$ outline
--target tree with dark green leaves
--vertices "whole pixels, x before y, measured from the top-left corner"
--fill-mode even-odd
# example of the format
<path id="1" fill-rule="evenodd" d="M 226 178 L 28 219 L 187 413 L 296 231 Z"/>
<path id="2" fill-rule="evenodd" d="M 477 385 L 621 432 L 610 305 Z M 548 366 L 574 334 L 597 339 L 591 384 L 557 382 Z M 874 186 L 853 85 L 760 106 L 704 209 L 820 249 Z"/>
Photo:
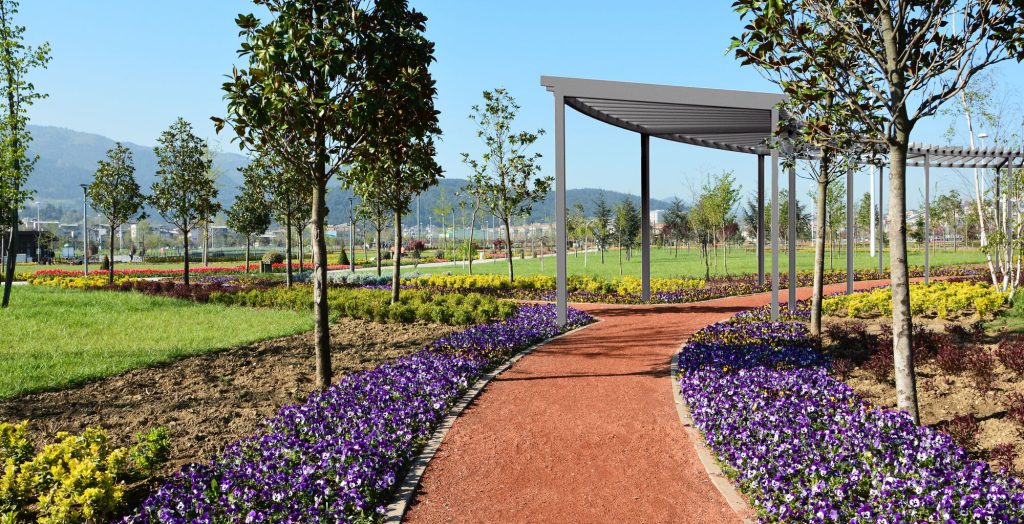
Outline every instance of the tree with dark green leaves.
<path id="1" fill-rule="evenodd" d="M 534 203 L 541 201 L 548 194 L 553 178 L 538 176 L 540 153 L 528 152 L 543 132 L 514 131 L 512 127 L 520 108 L 513 97 L 503 88 L 483 92 L 484 105 L 474 105 L 470 117 L 477 125 L 477 136 L 482 140 L 485 149 L 480 158 L 473 158 L 467 153 L 462 154 L 463 160 L 471 169 L 470 184 L 480 188 L 484 204 L 488 211 L 502 223 L 504 230 L 506 255 L 510 282 L 514 279 L 512 252 L 511 226 L 512 218 L 529 214 Z"/>
<path id="2" fill-rule="evenodd" d="M 18 13 L 18 2 L 14 0 L 0 0 L 0 100 L 0 185 L 0 217 L 5 223 L 5 229 L 9 237 L 6 245 L 7 253 L 2 304 L 5 309 L 9 304 L 15 268 L 15 257 L 18 234 L 18 210 L 33 193 L 25 188 L 37 158 L 29 156 L 28 151 L 31 135 L 27 128 L 28 117 L 27 110 L 37 100 L 45 98 L 27 78 L 30 71 L 37 68 L 45 68 L 50 58 L 50 49 L 47 42 L 35 48 L 24 43 L 25 27 L 16 25 L 14 20 Z"/>
<path id="3" fill-rule="evenodd" d="M 638 209 L 633 203 L 631 198 L 627 196 L 616 206 L 614 210 L 615 216 L 614 220 L 615 236 L 618 242 L 619 248 L 619 256 L 620 276 L 622 273 L 622 257 L 624 250 L 628 260 L 631 259 L 632 251 L 637 242 L 641 229 L 641 223 Z"/>
<path id="4" fill-rule="evenodd" d="M 907 254 L 906 185 L 906 165 L 911 135 L 917 123 L 934 114 L 943 104 L 963 91 L 977 74 L 1002 61 L 1024 58 L 1024 3 L 1013 0 L 893 0 L 886 2 L 866 2 L 850 0 L 735 0 L 733 7 L 747 23 L 742 34 L 732 44 L 741 60 L 765 69 L 784 70 L 789 81 L 782 84 L 783 91 L 801 104 L 814 102 L 802 93 L 808 90 L 824 93 L 856 116 L 868 132 L 862 137 L 888 153 L 889 169 L 889 230 L 893 344 L 897 406 L 919 422 L 913 351 Z"/>
<path id="5" fill-rule="evenodd" d="M 374 231 L 374 241 L 376 252 L 375 260 L 377 276 L 382 275 L 382 232 L 391 225 L 393 214 L 383 192 L 378 191 L 372 185 L 357 183 L 353 186 L 353 191 L 359 197 L 360 203 L 356 213 L 358 217 L 368 222 Z M 373 179 L 372 175 L 363 175 L 358 172 L 362 169 L 368 169 L 364 165 L 357 163 L 352 166 L 353 176 L 357 179 Z"/>
<path id="6" fill-rule="evenodd" d="M 261 190 L 273 216 L 285 229 L 285 273 L 286 287 L 291 287 L 294 279 L 293 258 L 293 235 L 297 224 L 303 224 L 309 220 L 311 209 L 307 180 L 273 154 L 263 154 L 256 157 L 244 170 L 246 180 L 252 180 L 253 187 Z"/>
<path id="7" fill-rule="evenodd" d="M 870 193 L 865 192 L 859 201 L 856 205 L 855 226 L 858 231 L 868 231 L 871 224 L 871 214 L 872 214 Z"/>
<path id="8" fill-rule="evenodd" d="M 591 233 L 600 252 L 601 256 L 601 263 L 605 264 L 605 253 L 609 247 L 613 239 L 613 231 L 612 227 L 613 209 L 608 206 L 603 191 L 598 194 L 594 204 L 594 215 L 591 224 Z"/>
<path id="9" fill-rule="evenodd" d="M 678 256 L 678 243 L 687 239 L 691 233 L 689 221 L 685 207 L 681 199 L 674 197 L 671 203 L 665 214 L 663 232 L 666 237 L 674 241 L 674 249 L 676 259 Z"/>
<path id="10" fill-rule="evenodd" d="M 227 211 L 227 226 L 245 237 L 245 261 L 246 273 L 250 272 L 250 253 L 253 236 L 263 234 L 269 229 L 271 222 L 271 208 L 266 199 L 262 184 L 260 168 L 252 163 L 247 166 L 239 169 L 243 175 L 243 183 L 233 204 Z"/>
<path id="11" fill-rule="evenodd" d="M 179 117 L 158 139 L 158 144 L 154 149 L 158 162 L 157 179 L 152 185 L 150 202 L 165 221 L 175 226 L 182 235 L 184 252 L 183 283 L 189 285 L 190 255 L 190 238 L 192 231 L 201 226 L 217 197 L 218 191 L 214 182 L 208 175 L 213 161 L 207 153 L 206 143 L 192 132 L 192 124 Z"/>
<path id="12" fill-rule="evenodd" d="M 92 207 L 107 218 L 109 227 L 109 263 L 108 282 L 112 285 L 114 281 L 115 251 L 115 231 L 136 216 L 144 218 L 142 211 L 146 200 L 135 177 L 135 170 L 132 152 L 120 143 L 116 143 L 114 147 L 107 152 L 107 159 L 99 161 L 99 165 L 92 182 L 88 186 L 86 193 Z"/>

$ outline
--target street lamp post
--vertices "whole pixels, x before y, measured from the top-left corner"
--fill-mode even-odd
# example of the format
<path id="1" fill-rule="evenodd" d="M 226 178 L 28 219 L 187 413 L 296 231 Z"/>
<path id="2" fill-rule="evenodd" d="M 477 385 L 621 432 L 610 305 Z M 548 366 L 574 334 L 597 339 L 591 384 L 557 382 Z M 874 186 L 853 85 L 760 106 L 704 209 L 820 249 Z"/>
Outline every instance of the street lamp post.
<path id="1" fill-rule="evenodd" d="M 350 269 L 351 273 L 355 271 L 355 251 L 354 247 L 355 231 L 354 199 L 354 196 L 349 196 L 350 210 L 350 252 L 349 257 Z"/>
<path id="2" fill-rule="evenodd" d="M 39 233 L 40 229 L 39 223 L 40 221 L 40 207 L 39 209 L 40 202 L 36 200 L 35 204 L 37 213 L 36 214 L 36 218 L 35 225 L 37 250 L 37 263 L 41 262 L 42 256 L 42 250 Z"/>
<path id="3" fill-rule="evenodd" d="M 83 224 L 82 228 L 83 234 L 83 253 L 84 275 L 87 276 L 89 271 L 88 266 L 88 252 L 89 248 L 88 243 L 87 203 L 87 196 L 88 184 L 80 184 L 83 190 Z"/>

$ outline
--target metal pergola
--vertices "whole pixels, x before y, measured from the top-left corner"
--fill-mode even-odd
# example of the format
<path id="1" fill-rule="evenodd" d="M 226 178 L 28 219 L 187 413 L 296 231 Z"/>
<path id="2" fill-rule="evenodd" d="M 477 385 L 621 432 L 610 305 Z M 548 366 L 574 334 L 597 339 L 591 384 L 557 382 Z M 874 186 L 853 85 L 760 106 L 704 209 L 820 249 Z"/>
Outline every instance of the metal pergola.
<path id="1" fill-rule="evenodd" d="M 565 115 L 565 105 L 597 120 L 640 134 L 641 260 L 642 300 L 650 299 L 650 193 L 649 144 L 652 137 L 698 146 L 754 155 L 757 159 L 758 186 L 757 195 L 758 229 L 757 253 L 759 285 L 765 280 L 764 242 L 765 160 L 771 158 L 771 312 L 773 320 L 778 317 L 780 284 L 779 261 L 779 150 L 771 135 L 780 120 L 779 105 L 787 99 L 780 94 L 545 76 L 539 82 L 553 93 L 555 105 L 556 230 L 557 306 L 559 324 L 564 324 L 567 317 Z M 1000 148 L 966 148 L 912 144 L 908 151 L 908 166 L 924 168 L 925 228 L 925 282 L 930 278 L 930 208 L 929 180 L 931 167 L 1010 169 L 1024 166 L 1024 150 Z M 871 165 L 872 210 L 871 251 L 875 251 L 875 237 L 882 238 L 881 212 L 882 168 L 877 160 L 865 159 L 864 164 Z M 796 169 L 788 169 L 788 275 L 796 274 Z M 847 293 L 853 292 L 853 236 L 847 233 Z M 854 190 L 852 171 L 847 176 L 847 208 L 854 208 Z M 796 304 L 796 278 L 789 278 L 788 303 L 791 310 Z M 854 213 L 847 212 L 847 232 L 854 230 Z M 879 270 L 882 271 L 882 257 L 879 252 Z M 874 193 L 877 174 L 877 199 Z"/>

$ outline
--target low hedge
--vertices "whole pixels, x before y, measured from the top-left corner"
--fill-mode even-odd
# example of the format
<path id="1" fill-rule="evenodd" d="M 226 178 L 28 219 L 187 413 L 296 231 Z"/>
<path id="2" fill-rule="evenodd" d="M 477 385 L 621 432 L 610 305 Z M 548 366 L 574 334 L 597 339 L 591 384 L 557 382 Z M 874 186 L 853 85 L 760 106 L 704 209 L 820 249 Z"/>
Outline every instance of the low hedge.
<path id="1" fill-rule="evenodd" d="M 423 321 L 454 325 L 467 325 L 508 318 L 515 312 L 514 304 L 476 293 L 463 294 L 405 290 L 396 304 L 390 304 L 390 293 L 384 290 L 360 288 L 330 287 L 327 292 L 332 315 L 383 322 L 404 323 Z M 222 304 L 258 307 L 291 309 L 297 311 L 308 311 L 311 307 L 311 287 L 307 285 L 297 285 L 290 288 L 279 287 L 231 292 L 215 292 L 210 295 L 209 302 Z"/>
<path id="2" fill-rule="evenodd" d="M 911 314 L 916 315 L 933 315 L 945 318 L 956 316 L 971 311 L 982 317 L 990 316 L 1006 305 L 1008 293 L 998 291 L 988 283 L 982 282 L 958 281 L 960 282 L 935 282 L 928 285 L 920 284 L 910 284 Z M 891 288 L 880 288 L 871 291 L 831 297 L 825 299 L 822 306 L 824 314 L 852 316 L 890 315 L 892 311 Z"/>

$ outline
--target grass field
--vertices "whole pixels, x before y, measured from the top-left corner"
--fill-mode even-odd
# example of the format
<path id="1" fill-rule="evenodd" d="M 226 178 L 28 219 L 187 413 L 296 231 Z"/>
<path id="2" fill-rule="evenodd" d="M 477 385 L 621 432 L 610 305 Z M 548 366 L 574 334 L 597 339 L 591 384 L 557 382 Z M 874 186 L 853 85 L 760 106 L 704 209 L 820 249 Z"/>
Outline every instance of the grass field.
<path id="1" fill-rule="evenodd" d="M 677 258 L 674 251 L 668 248 L 652 248 L 651 273 L 653 277 L 703 277 L 706 272 L 697 248 L 680 249 Z M 566 262 L 569 275 L 587 275 L 610 278 L 620 276 L 619 251 L 605 252 L 605 261 L 602 265 L 600 254 L 591 251 L 585 258 L 582 252 L 577 255 L 570 252 Z M 985 257 L 978 250 L 960 250 L 956 252 L 948 251 L 933 251 L 931 255 L 931 266 L 982 263 Z M 728 262 L 728 274 L 754 274 L 757 270 L 756 252 L 752 249 L 740 249 L 730 250 Z M 522 259 L 514 258 L 513 263 L 517 275 L 532 275 L 536 274 L 555 275 L 555 261 L 553 257 L 547 257 L 542 260 L 531 258 Z M 507 274 L 507 263 L 503 261 L 474 263 L 474 274 Z M 418 268 L 422 274 L 439 273 L 466 274 L 463 262 L 449 265 Z M 621 275 L 640 277 L 640 258 L 638 252 L 634 252 L 634 257 L 629 261 L 623 256 Z M 877 258 L 873 257 L 866 251 L 855 251 L 855 267 L 859 269 L 876 269 L 878 265 Z M 810 251 L 797 251 L 797 270 L 812 270 L 814 253 Z M 831 266 L 826 252 L 826 271 L 831 267 L 838 271 L 845 270 L 845 254 L 837 253 Z M 718 268 L 715 267 L 712 255 L 711 276 L 726 275 L 724 253 L 720 253 Z M 923 265 L 923 251 L 912 251 L 909 257 L 910 265 Z M 786 272 L 788 268 L 788 255 L 784 251 L 780 256 L 780 271 Z M 771 270 L 771 253 L 766 253 L 766 269 Z M 888 268 L 888 252 L 883 254 L 883 265 Z"/>
<path id="2" fill-rule="evenodd" d="M 12 306 L 0 312 L 0 399 L 36 390 L 61 388 L 138 367 L 160 363 L 180 357 L 306 331 L 312 328 L 311 315 L 285 311 L 195 304 L 181 300 L 132 293 L 90 292 L 30 286 L 13 287 Z"/>

